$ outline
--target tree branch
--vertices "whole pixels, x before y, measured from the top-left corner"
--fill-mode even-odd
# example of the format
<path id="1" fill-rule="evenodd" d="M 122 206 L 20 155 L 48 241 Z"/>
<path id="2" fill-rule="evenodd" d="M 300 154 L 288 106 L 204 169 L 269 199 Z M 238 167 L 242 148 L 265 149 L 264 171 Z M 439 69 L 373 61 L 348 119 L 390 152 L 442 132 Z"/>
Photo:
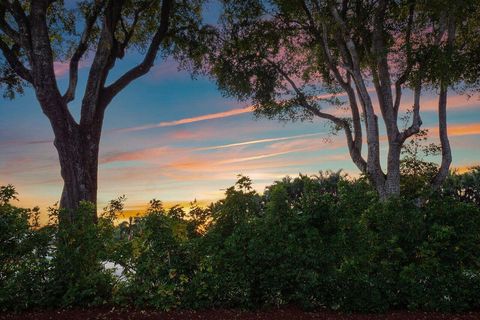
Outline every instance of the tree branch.
<path id="1" fill-rule="evenodd" d="M 451 146 L 450 145 L 447 128 L 447 105 L 448 83 L 446 79 L 441 79 L 440 84 L 440 89 L 438 110 L 439 114 L 439 135 L 442 153 L 442 159 L 440 167 L 436 175 L 432 181 L 432 188 L 435 190 L 439 189 L 447 177 L 452 160 Z M 454 22 L 451 17 L 448 22 L 447 45 L 447 53 L 450 57 L 452 53 L 455 37 L 456 27 Z"/>
<path id="2" fill-rule="evenodd" d="M 301 106 L 309 111 L 316 116 L 320 118 L 326 119 L 331 121 L 344 130 L 346 137 L 347 141 L 347 145 L 352 159 L 357 166 L 362 172 L 362 173 L 366 173 L 367 165 L 361 154 L 361 134 L 353 139 L 353 135 L 349 124 L 347 120 L 340 118 L 328 113 L 323 112 L 318 109 L 310 104 L 304 94 L 301 90 L 290 77 L 287 73 L 274 62 L 267 58 L 264 59 L 275 68 L 290 85 L 292 87 L 300 101 Z M 358 142 L 360 142 L 360 147 L 358 146 Z M 357 121 L 360 119 L 358 117 Z"/>
<path id="3" fill-rule="evenodd" d="M 134 80 L 146 74 L 150 70 L 154 63 L 157 53 L 162 42 L 166 37 L 169 27 L 170 13 L 172 8 L 173 2 L 172 0 L 164 0 L 162 4 L 160 24 L 151 42 L 147 52 L 142 62 L 136 66 L 129 70 L 109 86 L 105 88 L 105 107 L 111 99 Z"/>
<path id="4" fill-rule="evenodd" d="M 5 19 L 6 9 L 3 5 L 4 4 L 0 4 L 0 30 L 4 32 L 15 44 L 20 45 L 21 45 L 21 43 L 20 34 L 9 25 Z"/>
<path id="5" fill-rule="evenodd" d="M 338 25 L 345 45 L 350 55 L 352 66 L 352 76 L 364 111 L 366 127 L 368 152 L 367 171 L 367 175 L 374 183 L 378 188 L 385 183 L 385 176 L 382 170 L 380 160 L 379 130 L 378 129 L 378 119 L 374 112 L 373 105 L 361 73 L 360 58 L 358 54 L 357 48 L 348 30 L 346 23 L 339 14 L 336 7 L 333 3 L 329 5 L 332 16 Z M 342 43 L 337 43 L 340 47 Z"/>
<path id="6" fill-rule="evenodd" d="M 32 48 L 30 26 L 30 22 L 21 5 L 18 0 L 14 0 L 12 4 L 8 1 L 4 1 L 1 5 L 14 17 L 15 21 L 19 28 L 19 31 L 15 33 L 9 32 L 19 39 L 12 38 L 16 43 L 22 46 L 25 50 L 31 62 Z"/>
<path id="7" fill-rule="evenodd" d="M 5 57 L 10 67 L 24 80 L 30 83 L 33 83 L 33 80 L 31 71 L 25 67 L 17 57 L 17 56 L 14 52 L 14 48 L 11 49 L 4 41 L 0 39 L 0 49 L 3 54 Z"/>
<path id="8" fill-rule="evenodd" d="M 412 53 L 411 38 L 413 22 L 414 13 L 415 5 L 415 0 L 409 5 L 409 15 L 407 24 L 405 45 L 406 47 L 406 56 L 407 54 L 406 61 L 407 65 L 404 71 L 400 77 L 399 77 L 395 83 L 395 94 L 394 111 L 397 116 L 401 102 L 402 90 L 402 86 L 406 81 L 412 70 L 413 66 Z"/>
<path id="9" fill-rule="evenodd" d="M 321 41 L 323 50 L 326 57 L 329 68 L 334 74 L 335 77 L 341 86 L 347 94 L 350 103 L 350 107 L 352 115 L 353 124 L 355 135 L 355 139 L 353 140 L 353 144 L 360 154 L 361 153 L 362 143 L 362 130 L 360 117 L 359 110 L 355 93 L 350 83 L 350 77 L 353 73 L 353 70 L 351 68 L 347 68 L 347 80 L 345 81 L 341 75 L 333 59 L 328 46 L 327 31 L 326 25 L 322 22 L 322 37 Z"/>
<path id="10" fill-rule="evenodd" d="M 57 84 L 54 69 L 53 52 L 50 39 L 47 18 L 47 12 L 49 4 L 48 0 L 36 0 L 31 2 L 29 21 L 31 28 L 36 31 L 31 34 L 31 44 L 32 48 L 31 55 L 31 62 L 33 85 L 35 89 L 37 98 L 38 99 L 43 111 L 49 119 L 56 136 L 63 135 L 69 135 L 78 126 L 63 100 Z"/>
<path id="11" fill-rule="evenodd" d="M 69 103 L 69 102 L 74 100 L 75 96 L 75 91 L 77 86 L 79 61 L 84 54 L 88 48 L 88 42 L 94 25 L 100 12 L 105 4 L 105 0 L 101 1 L 96 1 L 91 15 L 86 18 L 84 31 L 83 32 L 78 45 L 70 60 L 69 69 L 69 85 L 63 97 L 65 103 Z"/>
<path id="12" fill-rule="evenodd" d="M 405 141 L 407 139 L 413 135 L 418 133 L 422 124 L 422 121 L 420 115 L 420 105 L 421 87 L 421 83 L 419 80 L 418 83 L 415 87 L 414 92 L 414 96 L 413 115 L 412 124 L 399 135 L 399 141 L 402 145 Z"/>
<path id="13" fill-rule="evenodd" d="M 391 87 L 391 81 L 387 57 L 384 33 L 385 14 L 387 9 L 387 4 L 386 0 L 379 0 L 379 4 L 374 17 L 374 23 L 372 47 L 371 50 L 374 56 L 376 62 L 372 66 L 372 70 L 375 88 L 377 92 L 377 96 L 384 121 L 388 134 L 389 141 L 396 140 L 398 133 L 397 119 L 395 115 Z"/>
<path id="14" fill-rule="evenodd" d="M 362 132 L 361 121 L 355 93 L 350 84 L 350 78 L 349 74 L 353 74 L 352 68 L 348 65 L 349 61 L 346 51 L 342 51 L 345 63 L 341 65 L 347 72 L 347 80 L 344 80 L 338 69 L 337 65 L 333 59 L 328 44 L 328 40 L 326 24 L 322 22 L 322 31 L 321 35 L 316 26 L 312 15 L 305 2 L 306 1 L 302 1 L 302 7 L 306 14 L 311 26 L 310 27 L 317 39 L 321 44 L 322 49 L 327 61 L 329 68 L 342 88 L 345 90 L 349 99 L 355 136 L 354 140 L 349 124 L 345 122 L 341 123 L 337 120 L 329 119 L 344 128 L 351 157 L 359 169 L 364 173 L 366 173 L 366 162 L 361 155 L 362 143 Z M 328 114 L 320 114 L 316 108 L 314 112 L 317 116 L 328 119 Z M 344 1 L 344 8 L 346 5 L 346 1 Z M 342 45 L 340 49 L 344 49 Z"/>
<path id="15" fill-rule="evenodd" d="M 81 109 L 81 126 L 90 126 L 94 121 L 99 108 L 98 103 L 99 97 L 103 89 L 109 71 L 115 62 L 116 56 L 117 43 L 115 37 L 115 33 L 118 23 L 121 18 L 121 12 L 124 4 L 124 0 L 117 0 L 113 1 L 108 1 L 105 10 L 103 24 L 94 58 L 91 66 L 89 72 Z"/>

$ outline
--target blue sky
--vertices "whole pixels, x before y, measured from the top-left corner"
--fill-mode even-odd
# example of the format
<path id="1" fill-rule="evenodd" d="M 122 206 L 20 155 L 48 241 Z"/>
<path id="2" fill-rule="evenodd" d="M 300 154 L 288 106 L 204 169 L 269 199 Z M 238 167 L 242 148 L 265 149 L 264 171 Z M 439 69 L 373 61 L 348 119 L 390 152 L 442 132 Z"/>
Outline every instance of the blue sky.
<path id="1" fill-rule="evenodd" d="M 354 176 L 358 174 L 348 155 L 343 135 L 332 136 L 324 121 L 292 123 L 280 123 L 274 120 L 254 119 L 247 104 L 223 97 L 211 80 L 201 77 L 193 81 L 186 71 L 178 71 L 175 61 L 158 61 L 149 74 L 133 83 L 113 100 L 106 113 L 100 153 L 99 182 L 99 197 L 100 207 L 109 200 L 124 194 L 128 197 L 127 206 L 132 209 L 142 208 L 153 197 L 170 203 L 190 201 L 196 198 L 207 202 L 221 198 L 225 188 L 233 184 L 238 173 L 250 175 L 259 191 L 276 179 L 286 175 L 313 174 L 320 170 L 341 169 Z M 13 100 L 0 99 L 0 185 L 14 184 L 20 194 L 21 205 L 46 207 L 58 201 L 62 187 L 57 155 L 52 143 L 53 134 L 47 119 L 42 113 L 32 90 L 27 88 L 25 94 Z M 449 99 L 449 122 L 455 167 L 462 168 L 480 163 L 480 103 L 477 95 L 469 99 L 451 92 Z M 436 96 L 430 92 L 422 96 L 422 116 L 425 128 L 431 128 L 432 142 L 436 142 Z M 113 77 L 132 66 L 140 58 L 133 54 L 117 65 Z M 65 88 L 67 81 L 65 65 L 57 63 L 59 86 Z M 85 77 L 88 70 L 88 62 L 80 69 L 80 81 L 76 96 L 81 97 Z M 404 100 L 404 109 L 412 104 L 411 94 L 406 93 Z M 71 104 L 72 114 L 78 114 L 80 99 Z"/>

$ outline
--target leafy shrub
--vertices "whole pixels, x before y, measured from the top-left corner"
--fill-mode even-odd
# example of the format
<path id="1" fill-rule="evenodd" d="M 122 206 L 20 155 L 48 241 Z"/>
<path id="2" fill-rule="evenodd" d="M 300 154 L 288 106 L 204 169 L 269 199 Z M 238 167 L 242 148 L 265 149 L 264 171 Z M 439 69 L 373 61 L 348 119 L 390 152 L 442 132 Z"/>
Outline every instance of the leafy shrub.
<path id="1" fill-rule="evenodd" d="M 18 209 L 9 203 L 17 195 L 11 186 L 0 189 L 0 308 L 4 310 L 43 307 L 89 306 L 110 303 L 126 306 L 161 309 L 234 307 L 251 308 L 296 304 L 306 308 L 325 307 L 347 311 L 378 312 L 394 309 L 431 310 L 452 312 L 479 309 L 480 301 L 480 210 L 474 196 L 479 193 L 476 181 L 477 170 L 467 175 L 453 175 L 437 196 L 421 191 L 426 180 L 406 193 L 406 197 L 380 202 L 366 179 L 351 180 L 339 172 L 322 173 L 316 176 L 287 177 L 266 188 L 263 196 L 254 191 L 250 178 L 241 176 L 235 185 L 227 189 L 224 198 L 204 209 L 193 203 L 189 213 L 177 205 L 167 211 L 159 200 L 152 200 L 147 215 L 114 225 L 116 218 L 123 209 L 124 196 L 111 201 L 95 224 L 93 205 L 81 202 L 74 221 L 40 227 L 38 223 L 39 210 Z M 113 262 L 123 270 L 120 276 L 104 268 L 105 262 Z M 53 209 L 50 214 L 59 221 L 66 221 L 66 212 Z"/>
<path id="2" fill-rule="evenodd" d="M 126 275 L 127 282 L 120 285 L 117 300 L 141 307 L 147 306 L 162 309 L 169 309 L 179 306 L 184 287 L 190 276 L 188 253 L 185 249 L 186 229 L 182 219 L 184 215 L 177 207 L 166 213 L 160 202 L 155 200 L 151 204 L 146 216 L 139 221 L 142 226 L 141 234 L 132 239 L 132 249 L 130 259 L 130 266 L 127 270 Z"/>
<path id="3" fill-rule="evenodd" d="M 114 230 L 108 227 L 113 223 L 106 218 L 100 218 L 97 224 L 94 220 L 95 208 L 91 203 L 81 202 L 74 215 L 75 219 L 71 219 L 69 223 L 58 223 L 54 225 L 54 247 L 52 261 L 52 278 L 49 287 L 51 301 L 48 301 L 50 305 L 63 307 L 72 306 L 88 306 L 105 304 L 111 300 L 113 278 L 110 272 L 106 271 L 101 261 L 106 255 L 106 245 L 111 234 L 108 230 Z M 69 211 L 52 209 L 51 215 L 58 217 L 58 221 L 66 221 Z"/>
<path id="4" fill-rule="evenodd" d="M 0 310 L 14 309 L 19 310 L 36 307 L 44 304 L 44 300 L 48 279 L 48 269 L 49 265 L 48 254 L 48 246 L 50 239 L 50 234 L 45 230 L 37 230 L 37 225 L 39 209 L 23 209 L 12 206 L 9 201 L 16 199 L 16 191 L 12 186 L 0 187 Z"/>

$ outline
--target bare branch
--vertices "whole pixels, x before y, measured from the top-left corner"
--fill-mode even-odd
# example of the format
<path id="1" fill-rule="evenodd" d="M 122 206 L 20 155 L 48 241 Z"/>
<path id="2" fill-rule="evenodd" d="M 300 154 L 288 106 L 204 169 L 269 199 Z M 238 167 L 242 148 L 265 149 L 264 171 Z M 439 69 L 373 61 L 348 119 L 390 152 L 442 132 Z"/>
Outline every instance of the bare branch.
<path id="1" fill-rule="evenodd" d="M 368 175 L 375 185 L 380 186 L 385 182 L 385 176 L 382 170 L 380 160 L 379 132 L 378 127 L 378 119 L 374 112 L 373 105 L 361 72 L 360 60 L 356 46 L 348 30 L 346 23 L 339 14 L 337 9 L 333 3 L 330 6 L 330 10 L 333 17 L 340 29 L 344 44 L 347 49 L 351 59 L 352 75 L 355 85 L 357 91 L 364 111 L 368 145 L 368 158 L 367 167 Z"/>
<path id="2" fill-rule="evenodd" d="M 321 41 L 322 45 L 322 49 L 326 58 L 327 58 L 327 62 L 331 71 L 332 71 L 335 77 L 342 87 L 345 85 L 347 85 L 347 81 L 343 79 L 343 78 L 338 69 L 336 61 L 334 61 L 328 44 L 328 39 L 326 26 L 323 22 L 322 25 L 322 37 Z M 344 69 L 350 74 L 353 74 L 353 71 L 351 67 L 345 63 L 344 63 L 340 66 Z"/>
<path id="3" fill-rule="evenodd" d="M 117 53 L 117 57 L 119 58 L 123 58 L 124 56 L 125 50 L 128 45 L 130 42 L 132 36 L 133 36 L 140 14 L 142 10 L 137 10 L 136 12 L 135 10 L 134 18 L 129 31 L 124 23 L 123 19 L 120 20 L 121 26 L 124 32 L 124 39 L 120 45 L 120 46 Z"/>

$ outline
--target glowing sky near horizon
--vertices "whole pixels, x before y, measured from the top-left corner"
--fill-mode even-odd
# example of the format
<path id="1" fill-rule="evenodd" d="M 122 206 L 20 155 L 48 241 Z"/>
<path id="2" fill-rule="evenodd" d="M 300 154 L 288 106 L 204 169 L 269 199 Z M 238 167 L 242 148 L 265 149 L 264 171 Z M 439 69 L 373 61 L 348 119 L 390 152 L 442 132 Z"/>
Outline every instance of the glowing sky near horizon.
<path id="1" fill-rule="evenodd" d="M 205 201 L 216 200 L 222 196 L 225 188 L 233 184 L 240 173 L 251 177 L 259 191 L 284 175 L 313 174 L 320 170 L 343 169 L 354 176 L 359 173 L 349 158 L 342 133 L 331 137 L 328 122 L 318 120 L 311 122 L 285 123 L 264 119 L 254 119 L 248 104 L 223 97 L 211 80 L 201 77 L 194 81 L 186 71 L 178 71 L 175 61 L 158 59 L 157 64 L 149 74 L 133 83 L 113 100 L 106 113 L 100 149 L 99 182 L 99 208 L 109 200 L 124 194 L 128 197 L 127 206 L 132 209 L 140 208 L 153 198 L 161 199 L 169 203 L 190 201 L 196 198 Z M 58 158 L 53 143 L 53 134 L 48 121 L 41 111 L 32 89 L 27 87 L 25 94 L 12 101 L 0 98 L 0 185 L 14 184 L 20 194 L 20 205 L 27 206 L 39 205 L 44 208 L 58 201 L 62 188 Z M 480 163 L 480 103 L 478 95 L 468 99 L 452 92 L 449 97 L 448 115 L 454 167 L 465 167 Z M 422 116 L 425 128 L 431 128 L 432 142 L 436 142 L 436 95 L 425 92 L 422 98 Z M 118 75 L 140 59 L 133 54 L 118 64 L 112 78 Z M 60 87 L 64 89 L 67 83 L 67 66 L 57 62 L 56 67 Z M 83 63 L 76 95 L 82 97 L 89 63 Z M 79 98 L 71 104 L 71 112 L 78 117 L 80 102 Z M 412 103 L 411 94 L 405 92 L 403 105 L 408 108 Z"/>

